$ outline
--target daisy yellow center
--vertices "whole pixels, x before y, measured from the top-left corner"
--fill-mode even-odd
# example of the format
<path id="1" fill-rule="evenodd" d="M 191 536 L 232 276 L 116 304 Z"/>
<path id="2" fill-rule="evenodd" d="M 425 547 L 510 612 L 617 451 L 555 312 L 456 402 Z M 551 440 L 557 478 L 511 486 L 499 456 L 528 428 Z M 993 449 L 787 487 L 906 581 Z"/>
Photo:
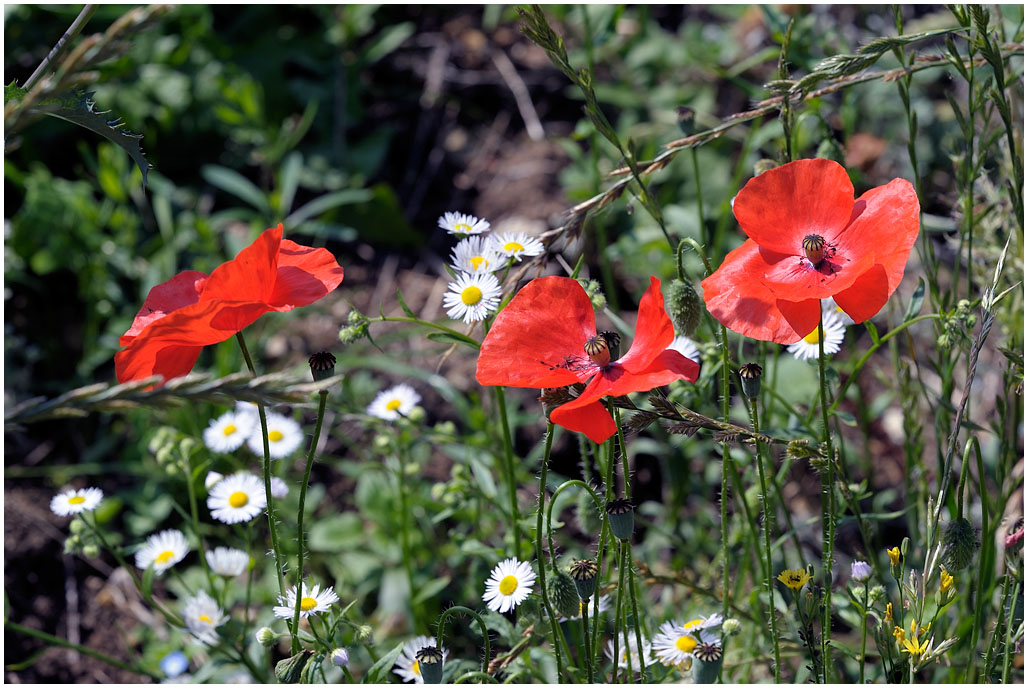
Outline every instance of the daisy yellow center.
<path id="1" fill-rule="evenodd" d="M 155 562 L 159 564 L 166 564 L 174 557 L 175 553 L 169 550 L 161 552 L 155 559 Z"/>
<path id="2" fill-rule="evenodd" d="M 415 660 L 411 667 L 411 671 L 417 676 L 421 676 L 421 674 L 419 664 L 417 660 Z"/>
<path id="3" fill-rule="evenodd" d="M 512 575 L 508 575 L 501 580 L 498 588 L 500 593 L 506 596 L 513 594 L 518 585 L 518 581 L 516 577 Z"/>
<path id="4" fill-rule="evenodd" d="M 205 623 L 211 624 L 212 622 L 211 618 L 208 616 L 204 614 L 201 615 L 197 617 L 198 621 L 207 622 Z"/>
<path id="5" fill-rule="evenodd" d="M 301 610 L 308 611 L 314 609 L 318 604 L 316 599 L 311 597 L 303 597 L 300 604 Z"/>
<path id="6" fill-rule="evenodd" d="M 469 259 L 469 262 L 474 269 L 478 269 L 483 266 L 484 263 L 487 268 L 488 266 L 488 262 L 484 257 L 480 256 L 474 256 Z"/>
<path id="7" fill-rule="evenodd" d="M 682 635 L 676 641 L 676 648 L 684 653 L 691 653 L 697 645 L 697 641 L 692 637 L 687 635 Z"/>
<path id="8" fill-rule="evenodd" d="M 700 626 L 705 621 L 701 619 L 695 619 L 689 621 L 684 624 L 684 629 L 688 630 Z"/>
<path id="9" fill-rule="evenodd" d="M 459 223 L 454 225 L 455 229 L 461 232 L 465 232 L 466 233 L 471 231 L 472 229 L 471 225 L 464 223 Z"/>
<path id="10" fill-rule="evenodd" d="M 460 296 L 463 303 L 470 306 L 478 304 L 482 298 L 482 290 L 478 287 L 473 285 L 467 287 L 462 291 Z"/>
<path id="11" fill-rule="evenodd" d="M 505 251 L 510 252 L 520 252 L 525 250 L 525 247 L 521 244 L 517 242 L 512 241 L 507 243 L 503 247 Z"/>
<path id="12" fill-rule="evenodd" d="M 248 504 L 249 498 L 245 492 L 241 491 L 236 491 L 229 496 L 228 501 L 231 507 L 236 508 L 241 508 Z"/>
<path id="13" fill-rule="evenodd" d="M 819 338 L 818 330 L 817 328 L 804 337 L 804 342 L 810 344 L 818 344 Z"/>
<path id="14" fill-rule="evenodd" d="M 271 442 L 279 442 L 284 438 L 284 434 L 280 431 L 276 430 L 269 431 L 268 437 Z"/>
<path id="15" fill-rule="evenodd" d="M 393 399 L 388 402 L 385 406 L 386 410 L 391 411 L 396 411 L 401 408 L 402 402 L 398 399 Z"/>
<path id="16" fill-rule="evenodd" d="M 81 496 L 74 496 L 68 499 L 68 503 L 74 505 L 81 504 L 85 502 L 85 497 Z"/>
<path id="17" fill-rule="evenodd" d="M 235 425 L 229 423 L 223 430 L 223 434 L 227 437 L 232 435 L 236 433 L 238 429 Z"/>

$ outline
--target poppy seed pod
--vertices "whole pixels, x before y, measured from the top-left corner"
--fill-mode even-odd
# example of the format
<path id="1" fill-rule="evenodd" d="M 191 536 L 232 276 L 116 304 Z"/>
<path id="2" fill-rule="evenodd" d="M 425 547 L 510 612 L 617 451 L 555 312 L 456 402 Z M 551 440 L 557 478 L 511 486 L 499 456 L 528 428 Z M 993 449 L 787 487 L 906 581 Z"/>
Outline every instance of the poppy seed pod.
<path id="1" fill-rule="evenodd" d="M 739 371 L 742 387 L 744 395 L 750 399 L 755 399 L 760 395 L 761 385 L 761 379 L 763 371 L 762 367 L 755 363 L 748 363 L 741 367 Z"/>
<path id="2" fill-rule="evenodd" d="M 415 655 L 423 681 L 427 684 L 438 684 L 442 682 L 444 660 L 442 651 L 432 646 L 426 646 L 417 651 Z"/>
<path id="3" fill-rule="evenodd" d="M 960 571 L 968 567 L 977 552 L 979 545 L 973 526 L 967 519 L 961 518 L 948 523 L 943 535 L 943 554 L 942 563 L 951 571 Z"/>
<path id="4" fill-rule="evenodd" d="M 550 584 L 550 594 L 552 602 L 563 617 L 572 617 L 579 614 L 579 608 L 580 596 L 576 582 L 570 575 L 563 572 L 556 572 Z"/>
<path id="5" fill-rule="evenodd" d="M 692 337 L 699 325 L 704 308 L 702 300 L 691 281 L 676 278 L 670 282 L 668 300 L 668 312 L 677 333 L 687 337 Z"/>
<path id="6" fill-rule="evenodd" d="M 634 510 L 630 501 L 626 499 L 616 499 L 607 503 L 606 510 L 608 514 L 611 530 L 615 537 L 621 540 L 628 540 L 632 535 L 634 528 Z"/>
<path id="7" fill-rule="evenodd" d="M 586 601 L 595 593 L 598 570 L 598 566 L 594 560 L 586 559 L 582 559 L 572 563 L 569 568 L 569 573 L 575 584 L 579 597 L 582 601 Z"/>
<path id="8" fill-rule="evenodd" d="M 334 369 L 336 362 L 334 355 L 328 352 L 320 352 L 313 355 L 309 358 L 309 364 L 311 369 L 313 380 L 317 382 L 334 376 Z"/>
<path id="9" fill-rule="evenodd" d="M 700 643 L 694 648 L 693 653 L 695 659 L 694 670 L 694 679 L 697 684 L 713 684 L 717 679 L 722 662 L 722 648 L 716 643 Z"/>

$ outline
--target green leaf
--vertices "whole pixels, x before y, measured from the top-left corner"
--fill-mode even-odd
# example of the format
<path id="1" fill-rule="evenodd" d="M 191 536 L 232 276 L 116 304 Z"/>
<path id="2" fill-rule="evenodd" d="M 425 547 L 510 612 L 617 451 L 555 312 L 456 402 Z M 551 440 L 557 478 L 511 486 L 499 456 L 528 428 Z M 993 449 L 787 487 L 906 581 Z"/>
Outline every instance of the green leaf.
<path id="1" fill-rule="evenodd" d="M 206 165 L 201 167 L 201 176 L 210 184 L 248 203 L 263 214 L 270 215 L 270 209 L 265 194 L 249 180 L 236 171 L 218 165 Z"/>
<path id="2" fill-rule="evenodd" d="M 476 349 L 480 349 L 480 344 L 471 338 L 454 333 L 442 332 L 431 332 L 427 334 L 428 339 L 438 342 L 445 343 L 457 343 L 467 345 Z"/>
<path id="3" fill-rule="evenodd" d="M 368 671 L 362 679 L 362 683 L 367 684 L 372 684 L 385 683 L 389 677 L 389 673 L 403 649 L 404 644 L 402 641 L 390 651 L 383 655 Z"/>
<path id="4" fill-rule="evenodd" d="M 904 318 L 905 321 L 910 320 L 919 314 L 924 300 L 925 290 L 925 282 L 923 278 L 919 278 L 919 283 L 913 293 Z"/>
<path id="5" fill-rule="evenodd" d="M 283 223 L 286 228 L 294 228 L 310 218 L 330 210 L 344 205 L 360 203 L 365 203 L 371 200 L 373 196 L 369 190 L 361 189 L 345 189 L 321 196 L 309 202 L 288 216 Z"/>
<path id="6" fill-rule="evenodd" d="M 418 594 L 413 598 L 412 603 L 417 604 L 427 600 L 441 591 L 450 583 L 451 577 L 439 577 L 423 585 L 419 586 Z"/>
<path id="7" fill-rule="evenodd" d="M 67 121 L 99 134 L 125 150 L 138 166 L 142 174 L 144 187 L 147 181 L 147 174 L 151 166 L 146 160 L 140 146 L 142 136 L 123 129 L 124 125 L 119 117 L 109 118 L 110 111 L 98 111 L 92 97 L 93 93 L 80 92 L 73 95 L 67 94 L 39 107 L 29 108 L 29 112 L 44 114 Z M 5 102 L 8 97 L 12 87 L 5 88 Z"/>
<path id="8" fill-rule="evenodd" d="M 13 80 L 11 84 L 5 85 L 4 90 L 5 94 L 4 99 L 5 104 L 12 100 L 18 100 L 24 97 L 28 93 L 27 89 L 18 86 Z"/>
<path id="9" fill-rule="evenodd" d="M 857 427 L 857 422 L 855 418 L 851 413 L 843 411 L 837 410 L 834 414 L 845 424 L 852 427 Z"/>
<path id="10" fill-rule="evenodd" d="M 870 335 L 874 344 L 879 344 L 880 338 L 876 326 L 870 321 L 866 321 L 865 324 L 866 329 Z"/>
<path id="11" fill-rule="evenodd" d="M 403 297 L 402 291 L 398 287 L 396 294 L 399 303 L 401 307 L 407 316 L 411 318 L 417 319 L 417 317 L 407 304 Z"/>
<path id="12" fill-rule="evenodd" d="M 141 588 L 145 599 L 150 599 L 152 595 L 153 582 L 155 574 L 155 570 L 153 565 L 151 565 L 143 573 L 141 584 Z"/>
<path id="13" fill-rule="evenodd" d="M 355 545 L 364 539 L 364 533 L 359 518 L 356 514 L 347 512 L 327 517 L 317 520 L 312 527 L 306 540 L 307 547 L 314 552 L 327 552 L 334 553 Z"/>

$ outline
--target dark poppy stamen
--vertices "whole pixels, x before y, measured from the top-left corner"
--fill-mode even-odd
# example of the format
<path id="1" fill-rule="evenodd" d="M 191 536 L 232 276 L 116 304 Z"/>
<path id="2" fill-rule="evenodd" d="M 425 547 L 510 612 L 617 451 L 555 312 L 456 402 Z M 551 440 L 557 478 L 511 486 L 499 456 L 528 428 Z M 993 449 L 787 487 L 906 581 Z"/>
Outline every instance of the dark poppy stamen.
<path id="1" fill-rule="evenodd" d="M 804 237 L 802 241 L 802 246 L 808 260 L 816 267 L 824 260 L 826 243 L 822 236 L 812 234 Z"/>
<path id="2" fill-rule="evenodd" d="M 611 354 L 608 342 L 603 333 L 594 336 L 587 340 L 584 345 L 584 350 L 594 364 L 601 368 L 607 367 L 611 361 Z"/>

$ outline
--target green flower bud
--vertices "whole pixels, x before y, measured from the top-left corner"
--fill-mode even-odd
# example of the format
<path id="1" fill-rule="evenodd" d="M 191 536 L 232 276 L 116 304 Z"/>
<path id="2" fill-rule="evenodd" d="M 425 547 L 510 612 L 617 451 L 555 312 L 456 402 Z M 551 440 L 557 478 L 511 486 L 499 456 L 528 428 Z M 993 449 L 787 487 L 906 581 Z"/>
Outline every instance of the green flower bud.
<path id="1" fill-rule="evenodd" d="M 279 637 L 270 627 L 262 627 L 256 631 L 256 639 L 260 645 L 267 648 L 275 645 Z"/>
<path id="2" fill-rule="evenodd" d="M 373 638 L 373 630 L 371 626 L 367 625 L 361 625 L 356 631 L 355 638 L 358 643 L 365 644 L 371 643 Z"/>
<path id="3" fill-rule="evenodd" d="M 951 522 L 947 525 L 942 538 L 943 546 L 942 564 L 949 570 L 953 572 L 960 571 L 968 567 L 971 563 L 979 547 L 979 543 L 972 525 L 967 519 L 962 518 Z"/>
<path id="4" fill-rule="evenodd" d="M 299 683 L 303 670 L 314 655 L 314 651 L 304 650 L 289 658 L 279 661 L 275 667 L 275 676 L 280 682 L 290 684 Z"/>
<path id="5" fill-rule="evenodd" d="M 71 534 L 78 535 L 82 533 L 86 529 L 86 525 L 81 519 L 77 518 L 71 521 L 69 525 L 69 530 Z"/>
<path id="6" fill-rule="evenodd" d="M 730 637 L 738 635 L 741 632 L 742 628 L 741 622 L 736 618 L 727 618 L 722 625 L 722 630 L 723 634 Z"/>
<path id="7" fill-rule="evenodd" d="M 883 598 L 886 592 L 884 587 L 882 585 L 878 585 L 873 587 L 869 590 L 869 598 L 871 602 L 876 602 L 882 598 Z"/>
<path id="8" fill-rule="evenodd" d="M 667 302 L 668 313 L 676 332 L 687 337 L 693 336 L 700 322 L 701 316 L 704 310 L 704 305 L 692 282 L 675 278 L 669 284 L 669 290 Z"/>
<path id="9" fill-rule="evenodd" d="M 90 558 L 94 558 L 99 557 L 100 553 L 98 545 L 94 543 L 88 543 L 82 547 L 82 554 L 86 557 Z"/>
<path id="10" fill-rule="evenodd" d="M 423 421 L 426 416 L 426 412 L 424 408 L 420 406 L 414 406 L 408 415 L 408 419 L 413 422 L 417 423 Z"/>
<path id="11" fill-rule="evenodd" d="M 373 448 L 377 451 L 382 452 L 388 450 L 391 446 L 391 439 L 385 435 L 377 435 L 373 440 Z"/>
<path id="12" fill-rule="evenodd" d="M 443 483 L 435 483 L 431 488 L 430 494 L 433 500 L 439 501 L 443 498 L 445 493 L 447 489 L 447 485 Z"/>
<path id="13" fill-rule="evenodd" d="M 550 583 L 550 597 L 559 614 L 565 617 L 572 617 L 579 614 L 579 608 L 580 596 L 575 582 L 571 576 L 563 572 L 556 572 Z"/>

